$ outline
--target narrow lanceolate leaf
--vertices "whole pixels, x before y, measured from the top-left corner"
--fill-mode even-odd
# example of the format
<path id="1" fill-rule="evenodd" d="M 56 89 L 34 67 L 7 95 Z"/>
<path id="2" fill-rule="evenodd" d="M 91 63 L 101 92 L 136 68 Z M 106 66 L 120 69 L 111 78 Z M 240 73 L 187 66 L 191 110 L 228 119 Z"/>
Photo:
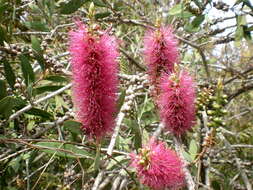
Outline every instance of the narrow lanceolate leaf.
<path id="1" fill-rule="evenodd" d="M 43 79 L 46 80 L 59 83 L 66 82 L 70 81 L 65 77 L 58 75 L 50 75 L 48 76 L 47 76 Z"/>
<path id="2" fill-rule="evenodd" d="M 30 28 L 30 29 L 42 32 L 48 32 L 49 30 L 47 24 L 43 22 L 38 21 L 35 21 L 31 22 L 26 22 L 24 23 L 26 27 Z"/>
<path id="3" fill-rule="evenodd" d="M 99 146 L 98 145 L 97 150 L 94 162 L 94 170 L 97 171 L 99 169 L 100 165 L 101 151 L 100 152 L 101 147 Z"/>
<path id="4" fill-rule="evenodd" d="M 122 90 L 120 95 L 117 100 L 117 112 L 118 114 L 124 102 L 126 94 L 126 90 Z"/>
<path id="5" fill-rule="evenodd" d="M 189 148 L 189 152 L 191 156 L 192 160 L 194 160 L 197 154 L 198 149 L 197 144 L 195 140 L 191 140 Z"/>
<path id="6" fill-rule="evenodd" d="M 77 158 L 94 158 L 94 155 L 85 150 L 82 149 L 77 147 L 77 146 L 70 144 L 65 144 L 58 142 L 39 142 L 35 144 L 43 149 L 39 149 L 45 152 L 50 154 L 54 154 L 61 157 L 67 157 L 76 159 Z"/>
<path id="7" fill-rule="evenodd" d="M 4 116 L 6 119 L 10 116 L 12 112 L 12 107 L 13 109 L 15 99 L 13 97 L 7 96 L 9 97 L 6 97 L 0 100 L 0 115 Z"/>
<path id="8" fill-rule="evenodd" d="M 64 129 L 69 131 L 74 134 L 79 135 L 77 134 L 81 134 L 81 132 L 80 128 L 82 124 L 76 121 L 72 120 L 68 120 L 63 123 Z"/>
<path id="9" fill-rule="evenodd" d="M 84 3 L 90 1 L 88 0 L 71 0 L 66 3 L 61 4 L 60 7 L 60 13 L 63 14 L 69 14 L 73 13 L 79 9 Z"/>
<path id="10" fill-rule="evenodd" d="M 6 32 L 4 28 L 0 25 L 0 45 L 4 45 L 4 41 L 6 41 L 7 37 L 6 36 Z"/>
<path id="11" fill-rule="evenodd" d="M 191 24 L 192 24 L 192 25 L 194 28 L 199 27 L 201 23 L 205 20 L 205 16 L 203 15 L 199 15 L 201 16 L 198 16 L 195 18 L 194 19 Z"/>
<path id="12" fill-rule="evenodd" d="M 31 115 L 43 117 L 45 119 L 49 119 L 53 117 L 54 116 L 50 113 L 46 111 L 36 108 L 33 108 L 28 111 L 26 113 Z"/>
<path id="13" fill-rule="evenodd" d="M 178 4 L 176 5 L 169 10 L 169 15 L 181 18 L 189 18 L 193 16 L 193 14 L 188 11 L 184 10 L 184 8 L 183 4 Z"/>
<path id="14" fill-rule="evenodd" d="M 15 75 L 12 68 L 7 60 L 5 60 L 3 61 L 4 65 L 4 69 L 5 77 L 8 83 L 12 89 L 14 89 L 15 79 Z"/>
<path id="15" fill-rule="evenodd" d="M 0 80 L 0 100 L 7 96 L 6 85 L 4 80 Z"/>
<path id="16" fill-rule="evenodd" d="M 31 65 L 29 61 L 29 58 L 27 56 L 23 55 L 22 54 L 19 58 L 21 62 L 21 67 L 24 79 L 25 79 L 25 83 L 28 87 L 29 84 L 34 82 L 35 80 L 35 76 Z"/>
<path id="17" fill-rule="evenodd" d="M 111 15 L 111 12 L 101 12 L 103 13 L 99 13 L 95 15 L 96 20 L 97 19 L 101 19 L 107 17 Z"/>
<path id="18" fill-rule="evenodd" d="M 36 60 L 37 60 L 40 65 L 42 70 L 45 70 L 45 61 L 43 57 L 43 50 L 41 48 L 39 40 L 34 36 L 31 37 L 32 44 L 32 48 L 35 55 Z"/>
<path id="19" fill-rule="evenodd" d="M 49 86 L 44 86 L 33 89 L 35 90 L 35 93 L 36 95 L 41 94 L 45 92 L 52 92 L 57 90 L 63 87 L 64 86 L 58 86 L 53 85 Z"/>

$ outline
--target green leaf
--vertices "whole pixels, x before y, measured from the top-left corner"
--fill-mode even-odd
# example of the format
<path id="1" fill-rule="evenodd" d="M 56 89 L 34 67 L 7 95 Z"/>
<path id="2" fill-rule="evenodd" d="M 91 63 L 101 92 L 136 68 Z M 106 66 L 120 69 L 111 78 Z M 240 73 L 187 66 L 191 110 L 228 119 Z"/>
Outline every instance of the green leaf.
<path id="1" fill-rule="evenodd" d="M 189 150 L 190 155 L 192 160 L 194 160 L 197 155 L 197 153 L 198 149 L 197 144 L 195 140 L 191 140 Z"/>
<path id="2" fill-rule="evenodd" d="M 22 109 L 25 105 L 26 107 L 27 102 L 21 98 L 20 97 L 16 97 L 13 101 L 15 109 Z"/>
<path id="3" fill-rule="evenodd" d="M 7 96 L 6 85 L 4 80 L 0 80 L 0 100 Z"/>
<path id="4" fill-rule="evenodd" d="M 176 15 L 181 13 L 183 8 L 183 5 L 181 4 L 176 4 L 176 5 L 172 7 L 169 11 L 169 15 Z"/>
<path id="5" fill-rule="evenodd" d="M 100 166 L 100 162 L 101 158 L 100 160 L 101 156 L 101 145 L 96 145 L 98 146 L 96 152 L 96 154 L 94 162 L 94 170 L 97 171 L 98 171 L 98 170 Z"/>
<path id="6" fill-rule="evenodd" d="M 137 150 L 142 147 L 142 139 L 140 126 L 136 123 L 138 122 L 135 122 L 133 126 L 132 125 L 135 136 L 134 134 L 134 146 L 136 150 Z"/>
<path id="7" fill-rule="evenodd" d="M 131 129 L 132 129 L 134 135 L 133 138 L 134 146 L 136 150 L 137 150 L 142 147 L 142 137 L 141 130 L 140 126 L 139 126 L 137 121 L 133 119 L 129 119 L 125 118 L 124 121 L 127 126 Z"/>
<path id="8" fill-rule="evenodd" d="M 31 120 L 31 122 L 30 120 L 27 126 L 27 130 L 30 131 L 35 127 L 35 120 Z"/>
<path id="9" fill-rule="evenodd" d="M 34 36 L 32 36 L 31 39 L 33 52 L 34 52 L 36 60 L 37 60 L 40 65 L 42 70 L 44 71 L 45 69 L 45 61 L 43 57 L 43 50 L 41 48 L 39 40 Z"/>
<path id="10" fill-rule="evenodd" d="M 46 86 L 38 87 L 34 89 L 34 93 L 37 95 L 47 92 L 53 92 L 63 87 L 64 86 L 60 86 L 52 85 L 50 86 Z"/>
<path id="11" fill-rule="evenodd" d="M 116 160 L 111 159 L 111 160 L 108 165 L 107 168 L 108 170 L 112 170 L 116 168 L 116 166 L 117 168 L 120 162 L 123 166 L 124 164 L 124 163 L 128 161 L 126 158 L 126 156 L 122 155 L 120 155 L 113 158 Z"/>
<path id="12" fill-rule="evenodd" d="M 16 80 L 15 75 L 12 68 L 7 60 L 3 60 L 4 65 L 4 69 L 5 77 L 8 83 L 12 89 L 14 89 L 15 81 Z"/>
<path id="13" fill-rule="evenodd" d="M 188 32 L 192 32 L 190 33 L 194 32 L 198 32 L 200 29 L 200 24 L 205 20 L 205 16 L 204 15 L 200 15 L 200 16 L 195 17 L 193 21 L 192 22 L 185 25 L 185 30 Z"/>
<path id="14" fill-rule="evenodd" d="M 124 102 L 126 94 L 126 90 L 124 90 L 126 89 L 122 90 L 119 97 L 117 101 L 117 114 L 119 112 Z"/>
<path id="15" fill-rule="evenodd" d="M 251 42 L 252 38 L 251 33 L 252 32 L 248 31 L 248 27 L 247 26 L 243 26 L 244 36 L 245 39 Z"/>
<path id="16" fill-rule="evenodd" d="M 107 17 L 111 15 L 111 12 L 102 12 L 104 13 L 99 13 L 95 14 L 95 19 L 101 19 Z"/>
<path id="17" fill-rule="evenodd" d="M 34 82 L 35 80 L 35 78 L 33 70 L 28 57 L 24 55 L 21 55 L 19 58 L 21 62 L 21 67 L 26 86 L 30 85 L 29 84 Z"/>
<path id="18" fill-rule="evenodd" d="M 193 16 L 193 14 L 188 11 L 185 11 L 184 8 L 183 4 L 178 4 L 176 5 L 169 10 L 169 15 L 174 16 L 181 18 L 189 18 Z"/>
<path id="19" fill-rule="evenodd" d="M 125 3 L 124 5 L 123 1 L 116 1 L 114 4 L 114 10 L 119 11 L 123 10 L 125 7 Z"/>
<path id="20" fill-rule="evenodd" d="M 237 0 L 235 4 L 234 5 L 234 6 L 238 4 L 243 3 L 243 7 L 245 5 L 248 6 L 252 11 L 253 9 L 253 7 L 250 1 L 251 0 Z"/>
<path id="21" fill-rule="evenodd" d="M 63 123 L 64 129 L 70 131 L 70 132 L 78 135 L 79 134 L 81 134 L 81 132 L 80 128 L 82 124 L 76 121 L 72 120 L 68 120 Z"/>
<path id="22" fill-rule="evenodd" d="M 247 15 L 238 15 L 236 16 L 237 26 L 247 25 L 246 16 Z"/>
<path id="23" fill-rule="evenodd" d="M 62 107 L 64 107 L 68 109 L 69 108 L 66 102 L 67 101 L 64 101 L 62 96 L 55 96 L 55 111 L 57 111 L 63 113 L 65 112 L 62 110 Z"/>
<path id="24" fill-rule="evenodd" d="M 191 24 L 193 28 L 199 27 L 201 23 L 205 20 L 205 16 L 203 15 L 199 15 L 201 16 L 197 16 L 196 19 L 195 17 Z"/>
<path id="25" fill-rule="evenodd" d="M 145 125 L 149 125 L 154 122 L 157 121 L 158 117 L 157 119 L 157 114 L 154 113 L 154 109 L 155 105 L 154 104 L 151 100 L 151 99 L 148 98 L 148 94 L 146 94 L 146 97 L 143 104 L 142 109 L 141 107 L 140 112 L 138 109 L 138 123 L 143 123 Z"/>
<path id="26" fill-rule="evenodd" d="M 4 116 L 5 118 L 9 118 L 10 114 L 11 116 L 12 110 L 12 109 L 14 105 L 15 98 L 8 96 L 0 100 L 0 114 Z"/>
<path id="27" fill-rule="evenodd" d="M 31 115 L 43 117 L 43 118 L 48 119 L 53 118 L 53 115 L 49 113 L 46 111 L 36 108 L 34 108 L 30 109 L 30 110 L 26 112 L 26 114 L 30 114 Z"/>
<path id="28" fill-rule="evenodd" d="M 71 14 L 78 10 L 84 3 L 88 2 L 88 0 L 71 0 L 66 3 L 62 3 L 60 6 L 60 13 L 63 14 Z"/>
<path id="29" fill-rule="evenodd" d="M 238 26 L 235 33 L 235 45 L 238 46 L 241 44 L 241 40 L 244 36 L 244 31 L 242 26 Z"/>
<path id="30" fill-rule="evenodd" d="M 11 166 L 16 173 L 17 173 L 21 165 L 20 162 L 22 157 L 21 156 L 17 156 L 19 157 L 14 158 L 9 162 L 8 166 Z"/>
<path id="31" fill-rule="evenodd" d="M 4 45 L 4 41 L 7 41 L 6 33 L 7 35 L 7 33 L 5 29 L 0 25 L 0 45 Z"/>
<path id="32" fill-rule="evenodd" d="M 41 149 L 41 151 L 51 154 L 54 154 L 60 157 L 77 158 L 89 158 L 93 159 L 94 158 L 94 154 L 91 154 L 91 153 L 87 151 L 77 147 L 77 146 L 70 144 L 65 144 L 58 142 L 39 142 L 35 144 L 39 146 L 44 149 Z"/>
<path id="33" fill-rule="evenodd" d="M 184 149 L 182 153 L 184 157 L 188 162 L 192 162 L 193 160 L 190 154 L 186 152 L 185 153 Z"/>
<path id="34" fill-rule="evenodd" d="M 144 101 L 140 114 L 138 114 L 138 120 L 141 120 L 142 116 L 146 111 L 150 111 L 151 110 L 147 110 L 148 105 L 147 107 L 148 101 L 148 94 L 146 93 Z"/>
<path id="35" fill-rule="evenodd" d="M 59 83 L 63 82 L 67 82 L 70 81 L 66 78 L 62 76 L 58 75 L 50 75 L 46 77 L 45 76 L 44 80 L 48 80 L 54 82 L 59 82 Z"/>
<path id="36" fill-rule="evenodd" d="M 194 27 L 191 23 L 187 23 L 189 24 L 186 24 L 184 28 L 185 30 L 186 31 L 191 33 L 198 32 L 200 29 L 200 27 Z"/>
<path id="37" fill-rule="evenodd" d="M 44 32 L 49 32 L 48 26 L 46 25 L 47 24 L 39 21 L 34 21 L 32 22 L 26 22 L 24 23 L 26 27 L 27 27 L 34 30 Z"/>
<path id="38" fill-rule="evenodd" d="M 5 13 L 3 12 L 7 10 L 9 5 L 8 4 L 7 2 L 1 2 L 0 0 L 0 21 L 1 21 L 3 17 L 4 20 L 3 14 Z"/>
<path id="39" fill-rule="evenodd" d="M 95 5 L 101 7 L 107 7 L 107 6 L 103 1 L 99 0 L 91 0 L 94 4 Z"/>
<path id="40" fill-rule="evenodd" d="M 214 190 L 221 190 L 220 182 L 216 181 L 212 181 L 211 185 Z"/>
<path id="41" fill-rule="evenodd" d="M 249 26 L 251 27 L 247 27 L 246 31 L 250 32 L 253 31 L 253 26 Z"/>

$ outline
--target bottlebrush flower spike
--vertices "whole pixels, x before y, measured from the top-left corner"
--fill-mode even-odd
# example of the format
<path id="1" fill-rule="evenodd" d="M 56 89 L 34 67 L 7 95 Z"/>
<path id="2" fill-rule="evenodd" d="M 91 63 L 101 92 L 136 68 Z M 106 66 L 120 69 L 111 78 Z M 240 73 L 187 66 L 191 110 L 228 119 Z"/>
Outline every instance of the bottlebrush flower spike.
<path id="1" fill-rule="evenodd" d="M 156 30 L 150 30 L 145 34 L 144 41 L 144 56 L 145 60 L 148 64 L 148 73 L 150 77 L 151 83 L 157 89 L 160 81 L 161 72 L 164 71 L 168 73 L 171 73 L 174 69 L 174 64 L 178 62 L 179 53 L 177 47 L 177 41 L 174 36 L 172 32 L 172 29 L 168 26 L 163 26 L 165 27 L 161 27 Z"/>
<path id="2" fill-rule="evenodd" d="M 118 45 L 116 39 L 105 32 L 100 35 L 94 35 L 88 32 L 87 28 L 82 23 L 77 23 L 78 29 L 70 32 L 70 45 L 69 49 L 71 56 L 71 60 L 73 76 L 73 100 L 76 110 L 77 119 L 82 123 L 82 128 L 87 136 L 99 139 L 114 128 L 114 119 L 113 115 L 116 109 L 116 96 L 118 80 L 117 78 L 118 66 L 117 60 L 118 54 Z"/>
<path id="3" fill-rule="evenodd" d="M 184 133 L 188 130 L 194 125 L 195 119 L 195 84 L 192 79 L 188 72 L 184 71 L 180 71 L 168 76 L 168 74 L 163 74 L 160 87 L 161 89 L 161 93 L 158 102 L 159 109 L 160 113 L 160 117 L 162 121 L 165 125 L 165 128 L 172 132 L 172 133 L 176 135 L 180 135 Z"/>
<path id="4" fill-rule="evenodd" d="M 137 171 L 137 175 L 140 180 L 143 184 L 152 188 L 156 190 L 161 190 L 166 188 L 175 189 L 182 187 L 185 183 L 183 170 L 182 169 L 182 163 L 180 159 L 173 150 L 166 147 L 165 143 L 157 141 L 152 139 L 145 147 L 141 149 L 140 153 L 137 155 L 133 153 L 131 155 L 131 164 Z"/>

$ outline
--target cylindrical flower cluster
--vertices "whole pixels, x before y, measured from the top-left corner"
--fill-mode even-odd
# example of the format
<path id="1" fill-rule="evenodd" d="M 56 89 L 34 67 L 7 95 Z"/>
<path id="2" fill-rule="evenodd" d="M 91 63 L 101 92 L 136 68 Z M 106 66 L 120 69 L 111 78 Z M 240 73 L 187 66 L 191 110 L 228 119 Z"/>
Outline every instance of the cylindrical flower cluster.
<path id="1" fill-rule="evenodd" d="M 178 55 L 179 55 L 177 47 L 177 41 L 174 36 L 170 27 L 166 26 L 167 27 L 161 27 L 156 30 L 150 30 L 146 32 L 144 39 L 144 58 L 148 65 L 148 73 L 150 77 L 151 86 L 152 85 L 153 85 L 155 89 L 153 93 L 154 93 L 154 97 L 159 95 L 159 91 L 158 86 L 160 82 L 160 77 L 162 72 L 170 73 L 174 71 L 174 64 L 177 63 L 178 59 Z"/>
<path id="2" fill-rule="evenodd" d="M 152 189 L 159 190 L 166 189 L 164 188 L 176 189 L 184 186 L 184 174 L 182 170 L 182 163 L 181 161 L 174 151 L 166 147 L 165 143 L 157 141 L 156 142 L 153 138 L 145 147 L 141 149 L 140 153 L 137 155 L 132 152 L 131 157 L 132 162 L 131 164 L 137 171 L 137 175 L 140 180 L 143 184 L 152 188 Z"/>
<path id="3" fill-rule="evenodd" d="M 82 124 L 82 128 L 87 136 L 94 138 L 99 139 L 107 133 L 111 131 L 114 125 L 114 119 L 113 115 L 116 109 L 116 96 L 118 81 L 117 77 L 118 69 L 117 56 L 118 58 L 118 46 L 117 41 L 114 37 L 110 36 L 105 32 L 102 34 L 93 34 L 87 31 L 89 30 L 82 24 L 78 22 L 78 30 L 70 32 L 70 46 L 69 50 L 71 55 L 71 63 L 73 75 L 73 97 L 77 118 Z"/>
<path id="4" fill-rule="evenodd" d="M 180 71 L 169 75 L 163 74 L 161 81 L 160 90 L 161 88 L 161 94 L 158 101 L 159 108 L 160 114 L 161 121 L 165 123 L 165 128 L 172 132 L 172 133 L 176 135 L 180 135 L 184 133 L 188 130 L 194 125 L 195 117 L 195 85 L 191 76 L 185 71 Z"/>

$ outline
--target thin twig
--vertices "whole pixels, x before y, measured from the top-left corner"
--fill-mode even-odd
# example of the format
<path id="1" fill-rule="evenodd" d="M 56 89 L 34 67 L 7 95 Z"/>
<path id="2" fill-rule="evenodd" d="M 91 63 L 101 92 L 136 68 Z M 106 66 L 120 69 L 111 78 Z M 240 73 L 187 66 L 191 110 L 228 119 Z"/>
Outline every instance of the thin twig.
<path id="1" fill-rule="evenodd" d="M 12 157 L 18 156 L 17 155 L 27 151 L 31 149 L 32 148 L 26 148 L 21 150 L 20 150 L 3 158 L 1 160 L 0 158 L 0 162 L 1 162 Z"/>
<path id="2" fill-rule="evenodd" d="M 252 190 L 252 185 L 251 185 L 247 176 L 244 170 L 241 166 L 239 159 L 237 158 L 235 154 L 233 154 L 232 147 L 228 140 L 225 137 L 222 133 L 218 133 L 218 134 L 220 138 L 225 144 L 225 145 L 230 151 L 235 159 L 237 167 L 237 168 L 239 171 L 243 181 L 247 189 L 248 190 Z"/>
<path id="3" fill-rule="evenodd" d="M 30 183 L 29 170 L 29 159 L 26 159 L 26 169 L 27 183 L 27 190 L 30 190 Z"/>
<path id="4" fill-rule="evenodd" d="M 183 153 L 183 149 L 182 145 L 181 140 L 175 137 L 174 136 L 175 148 L 181 159 L 183 163 L 183 169 L 185 176 L 186 181 L 188 189 L 191 190 L 195 190 L 195 184 L 192 176 L 190 172 L 187 167 L 187 162 L 184 158 Z"/>
<path id="5" fill-rule="evenodd" d="M 163 130 L 165 126 L 164 124 L 160 123 L 159 125 L 153 134 L 152 138 L 157 139 Z"/>
<path id="6" fill-rule="evenodd" d="M 60 118 L 54 122 L 47 123 L 46 125 L 49 125 L 49 127 L 43 128 L 43 129 L 39 131 L 35 134 L 31 136 L 32 140 L 34 138 L 38 138 L 42 136 L 44 133 L 58 125 L 60 125 L 65 121 L 71 117 L 67 115 L 66 115 L 64 116 L 61 118 Z M 40 125 L 42 125 L 41 123 Z"/>
<path id="7" fill-rule="evenodd" d="M 136 66 L 142 71 L 146 71 L 145 67 L 140 64 L 134 59 L 129 55 L 128 54 L 126 51 L 121 48 L 120 51 L 124 54 L 122 55 L 126 56 L 127 59 Z"/>
<path id="8" fill-rule="evenodd" d="M 78 157 L 76 158 L 81 169 L 82 175 L 82 189 L 84 187 L 84 183 L 85 179 L 84 180 L 85 176 L 85 171 L 79 158 Z"/>
<path id="9" fill-rule="evenodd" d="M 30 174 L 28 175 L 30 176 L 27 176 L 23 179 L 26 180 L 29 178 L 30 178 L 38 172 L 44 168 L 49 164 L 50 164 L 55 160 L 51 160 L 48 164 L 48 162 L 42 166 L 40 167 Z"/>
<path id="10" fill-rule="evenodd" d="M 248 84 L 250 85 L 246 85 L 241 88 L 240 88 L 235 92 L 232 94 L 228 96 L 228 102 L 230 102 L 230 101 L 243 93 L 247 92 L 248 91 L 253 90 L 253 84 Z"/>
<path id="11" fill-rule="evenodd" d="M 32 188 L 32 190 L 34 190 L 37 185 L 39 182 L 42 176 L 42 175 L 45 171 L 49 165 L 51 161 L 54 157 L 56 155 L 57 151 L 51 156 L 51 157 L 46 165 L 42 171 L 39 177 Z"/>
<path id="12" fill-rule="evenodd" d="M 59 94 L 68 89 L 73 85 L 71 83 L 58 90 L 54 92 L 49 94 L 46 96 L 39 99 L 31 104 L 28 105 L 18 111 L 10 116 L 8 120 L 8 122 L 9 122 L 16 118 L 25 112 L 30 110 L 31 109 L 35 106 L 42 102 L 47 100 Z"/>

